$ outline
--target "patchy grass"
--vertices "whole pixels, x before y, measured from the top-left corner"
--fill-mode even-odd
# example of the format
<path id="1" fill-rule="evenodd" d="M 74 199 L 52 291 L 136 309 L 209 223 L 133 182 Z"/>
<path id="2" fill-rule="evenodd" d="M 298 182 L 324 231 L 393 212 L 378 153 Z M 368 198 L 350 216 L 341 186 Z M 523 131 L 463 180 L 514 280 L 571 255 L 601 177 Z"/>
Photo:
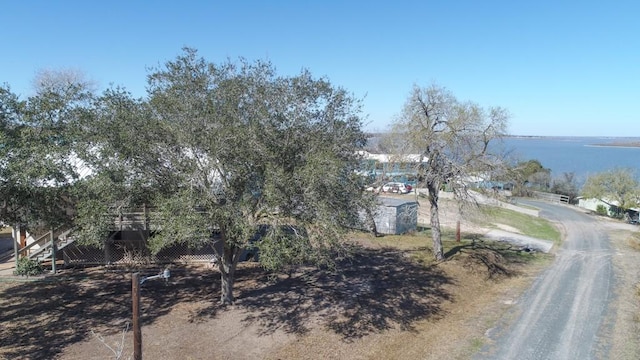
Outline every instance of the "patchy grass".
<path id="1" fill-rule="evenodd" d="M 389 333 L 369 346 L 359 358 L 368 359 L 420 358 L 425 359 L 468 359 L 484 345 L 484 334 L 487 329 L 493 327 L 505 309 L 513 303 L 523 289 L 527 287 L 538 272 L 553 259 L 552 255 L 524 252 L 505 243 L 484 240 L 479 234 L 462 234 L 461 242 L 455 242 L 455 231 L 445 230 L 443 234 L 443 245 L 447 260 L 440 262 L 434 261 L 431 243 L 431 234 L 429 229 L 424 229 L 414 234 L 377 237 L 359 236 L 359 243 L 365 246 L 403 254 L 400 258 L 408 258 L 419 264 L 427 271 L 438 268 L 450 282 L 442 287 L 450 294 L 451 299 L 442 303 L 441 308 L 445 315 L 441 318 L 417 321 L 413 332 Z M 313 352 L 313 347 L 308 342 L 306 350 Z M 295 352 L 299 356 L 304 352 Z"/>
<path id="2" fill-rule="evenodd" d="M 559 243 L 561 239 L 561 233 L 554 225 L 547 220 L 537 217 L 502 208 L 486 206 L 481 206 L 481 211 L 488 219 L 488 223 L 497 223 L 504 224 L 519 230 L 522 234 L 537 238 L 550 240 Z"/>
<path id="3" fill-rule="evenodd" d="M 473 340 L 472 338 L 470 352 L 475 353 L 482 349 L 485 343 L 483 338 L 474 338 Z"/>
<path id="4" fill-rule="evenodd" d="M 517 274 L 517 269 L 509 265 L 522 266 L 529 262 L 547 261 L 550 257 L 525 251 L 508 243 L 484 239 L 481 234 L 469 233 L 462 233 L 460 242 L 456 242 L 456 234 L 454 230 L 442 229 L 442 242 L 445 258 L 449 261 L 455 258 L 460 261 L 463 267 L 472 269 L 478 267 L 477 271 L 485 271 L 488 278 L 501 275 L 510 276 Z M 404 252 L 409 257 L 426 267 L 437 265 L 433 255 L 432 238 L 431 230 L 423 228 L 416 233 L 404 235 L 391 235 L 380 237 L 369 237 L 365 245 L 377 248 L 388 248 Z"/>
<path id="5" fill-rule="evenodd" d="M 627 245 L 628 243 L 629 247 L 637 251 L 640 251 L 640 233 L 635 232 L 637 233 L 632 233 L 627 240 Z M 640 283 L 635 284 L 635 292 L 636 300 L 640 300 Z M 640 312 L 635 312 L 634 315 L 634 320 L 636 323 L 640 323 Z"/>
<path id="6" fill-rule="evenodd" d="M 626 242 L 629 247 L 630 248 L 636 251 L 640 251 L 640 233 L 636 232 L 635 233 L 631 233 Z M 636 283 L 635 286 L 634 292 L 637 299 L 638 300 L 640 300 L 640 283 Z M 635 312 L 634 317 L 634 321 L 638 323 L 640 323 L 640 313 Z"/>
<path id="7" fill-rule="evenodd" d="M 617 254 L 612 259 L 616 275 L 616 295 L 611 306 L 615 311 L 615 323 L 612 329 L 610 359 L 640 359 L 640 284 L 638 278 L 640 271 L 640 253 L 638 244 L 640 240 L 640 235 L 637 230 L 630 231 L 626 225 L 625 229 L 609 230 L 609 239 Z"/>
<path id="8" fill-rule="evenodd" d="M 640 251 L 640 233 L 636 233 L 638 232 L 631 234 L 627 240 L 627 245 L 628 243 L 629 247 L 637 251 Z"/>

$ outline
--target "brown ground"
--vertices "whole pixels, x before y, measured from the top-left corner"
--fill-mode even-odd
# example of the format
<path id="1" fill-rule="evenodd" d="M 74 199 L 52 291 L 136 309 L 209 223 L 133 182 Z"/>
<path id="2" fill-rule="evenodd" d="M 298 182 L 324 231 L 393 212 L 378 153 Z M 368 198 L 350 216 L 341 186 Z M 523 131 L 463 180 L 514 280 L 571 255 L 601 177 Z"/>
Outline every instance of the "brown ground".
<path id="1" fill-rule="evenodd" d="M 490 306 L 499 308 L 518 294 L 509 284 L 522 284 L 522 279 L 488 280 L 479 263 L 476 269 L 466 268 L 456 260 L 425 268 L 403 252 L 385 248 L 363 248 L 358 256 L 345 265 L 341 273 L 308 270 L 273 282 L 254 264 L 241 264 L 236 287 L 238 300 L 233 307 L 221 307 L 216 304 L 218 289 L 215 271 L 200 268 L 174 269 L 170 284 L 152 280 L 144 284 L 142 296 L 143 354 L 150 359 L 280 359 L 436 357 L 439 344 L 459 344 L 441 354 L 458 353 L 462 356 L 474 348 L 474 338 L 479 338 L 494 316 L 479 311 L 496 297 L 501 301 Z M 34 283 L 1 283 L 0 354 L 5 358 L 52 359 L 111 359 L 116 357 L 93 333 L 104 336 L 106 344 L 115 348 L 121 341 L 121 332 L 131 318 L 130 274 L 99 269 L 65 271 L 56 280 Z M 125 354 L 131 354 L 132 336 L 130 331 L 125 336 Z"/>
<path id="2" fill-rule="evenodd" d="M 609 325 L 611 329 L 611 348 L 609 359 L 626 359 L 633 360 L 640 359 L 640 237 L 640 227 L 625 225 L 615 222 L 608 222 L 610 229 L 610 239 L 617 252 L 613 260 L 616 276 L 616 291 L 613 306 L 614 318 L 613 323 Z"/>
<path id="3" fill-rule="evenodd" d="M 361 246 L 353 259 L 340 263 L 339 273 L 308 269 L 273 280 L 254 263 L 240 264 L 236 285 L 237 304 L 226 307 L 218 306 L 219 280 L 215 270 L 204 268 L 173 268 L 170 283 L 164 284 L 160 279 L 144 283 L 142 294 L 143 354 L 146 359 L 387 359 L 410 358 L 435 359 L 465 359 L 482 346 L 485 333 L 514 301 L 551 256 L 520 254 L 505 248 L 488 247 L 483 243 L 464 239 L 462 244 L 449 243 L 446 249 L 450 260 L 437 265 L 423 260 L 429 257 L 428 239 L 415 238 L 396 246 L 389 245 L 407 238 L 384 237 L 378 239 L 358 234 L 356 241 Z M 131 273 L 93 269 L 66 270 L 51 281 L 33 283 L 0 282 L 0 359 L 115 359 L 113 350 L 124 344 L 122 360 L 132 355 L 132 332 L 122 333 L 131 319 Z M 637 308 L 628 305 L 619 311 L 628 314 L 627 328 L 615 326 L 622 335 L 616 337 L 620 354 L 634 353 L 628 331 L 634 330 L 633 315 Z M 631 291 L 621 295 L 627 301 L 633 301 L 635 294 Z M 143 275 L 155 274 L 161 269 L 151 269 Z M 627 242 L 627 235 L 620 235 L 618 242 Z M 634 283 L 638 277 L 631 276 L 625 281 Z"/>

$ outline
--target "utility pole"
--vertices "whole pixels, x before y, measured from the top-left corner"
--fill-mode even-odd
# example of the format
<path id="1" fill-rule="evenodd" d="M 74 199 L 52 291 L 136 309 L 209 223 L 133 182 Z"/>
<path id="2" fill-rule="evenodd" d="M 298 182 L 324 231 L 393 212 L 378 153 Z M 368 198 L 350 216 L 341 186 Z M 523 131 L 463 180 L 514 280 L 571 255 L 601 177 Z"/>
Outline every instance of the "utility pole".
<path id="1" fill-rule="evenodd" d="M 139 310 L 140 312 L 140 274 L 135 272 L 132 276 L 132 299 L 133 321 L 134 351 L 134 360 L 142 360 L 142 339 Z"/>
<path id="2" fill-rule="evenodd" d="M 132 317 L 134 344 L 134 360 L 142 360 L 142 337 L 140 319 L 140 293 L 141 285 L 147 280 L 159 278 L 163 278 L 167 282 L 170 276 L 170 271 L 167 267 L 164 271 L 156 275 L 140 278 L 140 274 L 137 272 L 132 274 Z"/>

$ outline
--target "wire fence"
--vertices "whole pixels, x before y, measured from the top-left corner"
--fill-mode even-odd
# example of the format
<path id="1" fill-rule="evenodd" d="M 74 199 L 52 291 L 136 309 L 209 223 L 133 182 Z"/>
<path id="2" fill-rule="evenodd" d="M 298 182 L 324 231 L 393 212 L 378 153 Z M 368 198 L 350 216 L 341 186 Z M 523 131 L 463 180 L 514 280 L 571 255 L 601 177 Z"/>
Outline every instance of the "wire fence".
<path id="1" fill-rule="evenodd" d="M 155 264 L 172 263 L 201 263 L 210 262 L 214 259 L 215 251 L 212 244 L 208 244 L 200 247 L 194 247 L 183 244 L 176 244 L 165 248 L 156 254 L 152 254 L 147 245 L 146 239 L 122 239 L 120 240 L 112 240 L 105 242 L 104 247 L 79 245 L 74 243 L 66 247 L 63 251 L 63 257 L 66 265 L 135 265 L 139 266 Z"/>

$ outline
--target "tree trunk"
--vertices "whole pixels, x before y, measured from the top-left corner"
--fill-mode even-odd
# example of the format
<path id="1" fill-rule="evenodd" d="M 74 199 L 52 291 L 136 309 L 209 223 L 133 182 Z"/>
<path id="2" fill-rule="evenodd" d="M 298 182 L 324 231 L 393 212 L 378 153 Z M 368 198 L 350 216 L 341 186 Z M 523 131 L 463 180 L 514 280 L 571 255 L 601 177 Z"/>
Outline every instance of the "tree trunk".
<path id="1" fill-rule="evenodd" d="M 235 272 L 242 248 L 228 244 L 226 238 L 226 234 L 222 231 L 223 251 L 223 255 L 221 260 L 218 265 L 221 276 L 221 304 L 226 305 L 232 304 L 234 302 L 233 289 L 235 278 Z"/>
<path id="2" fill-rule="evenodd" d="M 366 214 L 367 224 L 368 222 L 369 229 L 374 236 L 374 237 L 378 237 L 379 233 L 378 235 L 377 227 L 375 222 L 375 218 L 374 214 L 368 206 L 365 210 Z"/>
<path id="3" fill-rule="evenodd" d="M 433 244 L 433 250 L 435 258 L 438 262 L 444 259 L 443 247 L 442 246 L 441 231 L 439 217 L 439 210 L 438 206 L 439 194 L 439 182 L 432 182 L 428 181 L 427 184 L 427 188 L 429 193 L 430 213 L 430 220 Z"/>
<path id="4" fill-rule="evenodd" d="M 233 291 L 234 274 L 235 270 L 231 264 L 227 263 L 226 259 L 223 259 L 219 265 L 219 268 L 221 276 L 221 298 L 220 303 L 224 305 L 232 304 L 234 300 Z"/>

